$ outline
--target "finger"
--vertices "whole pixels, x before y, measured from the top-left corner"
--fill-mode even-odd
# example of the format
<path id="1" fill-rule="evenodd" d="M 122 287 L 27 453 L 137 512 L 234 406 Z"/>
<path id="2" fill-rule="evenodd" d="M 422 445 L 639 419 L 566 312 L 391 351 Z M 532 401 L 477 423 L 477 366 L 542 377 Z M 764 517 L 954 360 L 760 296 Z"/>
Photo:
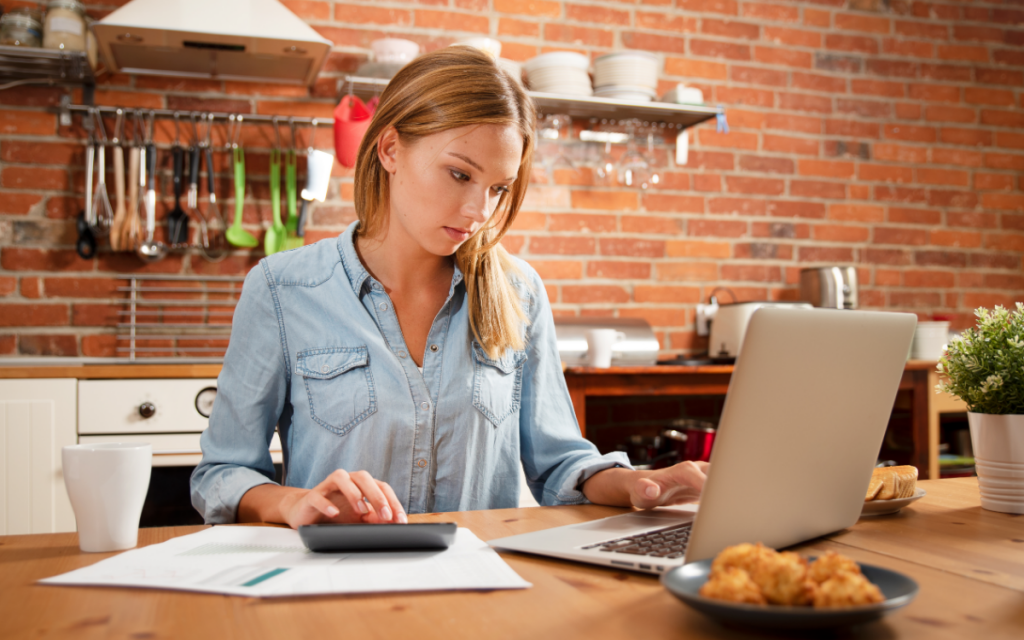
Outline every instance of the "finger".
<path id="1" fill-rule="evenodd" d="M 339 515 L 340 511 L 334 503 L 316 491 L 310 491 L 306 497 L 306 502 L 308 506 L 327 517 L 333 519 Z"/>
<path id="2" fill-rule="evenodd" d="M 669 503 L 690 501 L 698 497 L 703 486 L 706 476 L 698 465 L 691 461 L 685 461 L 676 465 L 656 472 L 635 482 L 631 495 L 631 499 L 634 505 L 640 508 L 648 508 Z"/>
<path id="3" fill-rule="evenodd" d="M 391 522 L 394 517 L 394 512 L 391 507 L 386 496 L 379 486 L 377 481 L 367 471 L 357 471 L 350 474 L 350 478 L 359 489 L 371 506 L 378 519 L 382 522 Z"/>
<path id="4" fill-rule="evenodd" d="M 333 472 L 313 490 L 325 497 L 334 492 L 340 493 L 345 499 L 355 514 L 365 515 L 369 514 L 369 509 L 363 499 L 363 494 L 361 490 L 353 481 L 350 474 L 342 469 L 338 469 Z"/>
<path id="5" fill-rule="evenodd" d="M 395 521 L 403 524 L 408 523 L 408 519 L 404 509 L 390 485 L 377 479 L 378 486 L 384 494 L 393 511 Z"/>

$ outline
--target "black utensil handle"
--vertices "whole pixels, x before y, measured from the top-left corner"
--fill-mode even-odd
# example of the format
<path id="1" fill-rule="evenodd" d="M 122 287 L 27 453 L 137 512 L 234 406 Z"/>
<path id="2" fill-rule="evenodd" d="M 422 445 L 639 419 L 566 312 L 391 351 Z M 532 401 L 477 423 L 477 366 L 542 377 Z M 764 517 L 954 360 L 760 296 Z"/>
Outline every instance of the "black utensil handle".
<path id="1" fill-rule="evenodd" d="M 296 237 L 304 237 L 304 228 L 306 220 L 309 201 L 301 198 L 301 204 L 296 226 Z"/>
<path id="2" fill-rule="evenodd" d="M 147 173 L 147 187 L 151 190 L 155 189 L 154 177 L 156 172 L 157 156 L 156 148 L 155 144 L 148 144 L 146 150 L 146 155 L 147 165 L 146 169 Z"/>
<path id="3" fill-rule="evenodd" d="M 191 156 L 190 159 L 190 167 L 189 177 L 190 185 L 194 186 L 198 189 L 201 152 L 198 147 L 193 147 L 190 151 Z"/>
<path id="4" fill-rule="evenodd" d="M 85 219 L 85 212 L 81 211 L 77 217 L 76 224 L 78 235 L 76 242 L 76 251 L 81 258 L 86 259 L 92 259 L 96 253 L 96 241 L 87 221 Z"/>
<path id="5" fill-rule="evenodd" d="M 207 179 L 208 193 L 214 193 L 214 170 L 212 156 L 212 151 L 208 146 L 205 150 L 205 158 L 207 173 Z"/>
<path id="6" fill-rule="evenodd" d="M 172 150 L 173 180 L 172 178 L 173 191 L 176 202 L 179 200 L 182 192 L 184 167 L 184 151 L 181 147 L 175 146 Z"/>

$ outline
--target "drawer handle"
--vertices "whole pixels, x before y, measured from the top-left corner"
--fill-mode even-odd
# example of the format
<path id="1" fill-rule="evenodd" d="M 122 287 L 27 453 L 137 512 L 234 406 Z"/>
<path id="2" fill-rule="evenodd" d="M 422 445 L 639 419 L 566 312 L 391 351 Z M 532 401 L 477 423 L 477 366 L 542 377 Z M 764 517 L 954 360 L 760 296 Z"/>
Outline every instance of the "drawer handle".
<path id="1" fill-rule="evenodd" d="M 149 402 L 146 402 L 139 406 L 138 412 L 141 416 L 146 419 L 150 418 L 156 413 L 156 409 L 155 405 Z"/>

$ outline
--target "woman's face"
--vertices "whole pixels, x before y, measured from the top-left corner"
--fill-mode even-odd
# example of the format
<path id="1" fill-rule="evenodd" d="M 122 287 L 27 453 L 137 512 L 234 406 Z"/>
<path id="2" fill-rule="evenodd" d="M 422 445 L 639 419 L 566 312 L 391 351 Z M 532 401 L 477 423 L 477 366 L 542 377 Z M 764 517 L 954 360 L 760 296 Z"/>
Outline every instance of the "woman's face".
<path id="1" fill-rule="evenodd" d="M 467 126 L 431 135 L 410 143 L 403 143 L 392 128 L 382 136 L 378 152 L 390 176 L 390 213 L 387 233 L 402 236 L 432 255 L 448 256 L 485 224 L 494 212 L 502 195 L 508 193 L 517 176 L 523 149 L 523 139 L 516 127 L 485 124 Z"/>

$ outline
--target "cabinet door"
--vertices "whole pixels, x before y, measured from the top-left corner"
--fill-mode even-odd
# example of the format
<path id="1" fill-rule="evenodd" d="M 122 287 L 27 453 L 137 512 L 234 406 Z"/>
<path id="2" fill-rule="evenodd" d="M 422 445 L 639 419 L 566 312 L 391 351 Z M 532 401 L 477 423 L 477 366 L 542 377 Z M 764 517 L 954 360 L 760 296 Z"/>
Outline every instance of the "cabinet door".
<path id="1" fill-rule="evenodd" d="M 22 380 L 0 380 L 0 535 L 76 531 L 74 515 L 64 486 L 61 451 L 63 446 L 76 444 L 76 421 L 77 379 L 26 379 Z"/>

